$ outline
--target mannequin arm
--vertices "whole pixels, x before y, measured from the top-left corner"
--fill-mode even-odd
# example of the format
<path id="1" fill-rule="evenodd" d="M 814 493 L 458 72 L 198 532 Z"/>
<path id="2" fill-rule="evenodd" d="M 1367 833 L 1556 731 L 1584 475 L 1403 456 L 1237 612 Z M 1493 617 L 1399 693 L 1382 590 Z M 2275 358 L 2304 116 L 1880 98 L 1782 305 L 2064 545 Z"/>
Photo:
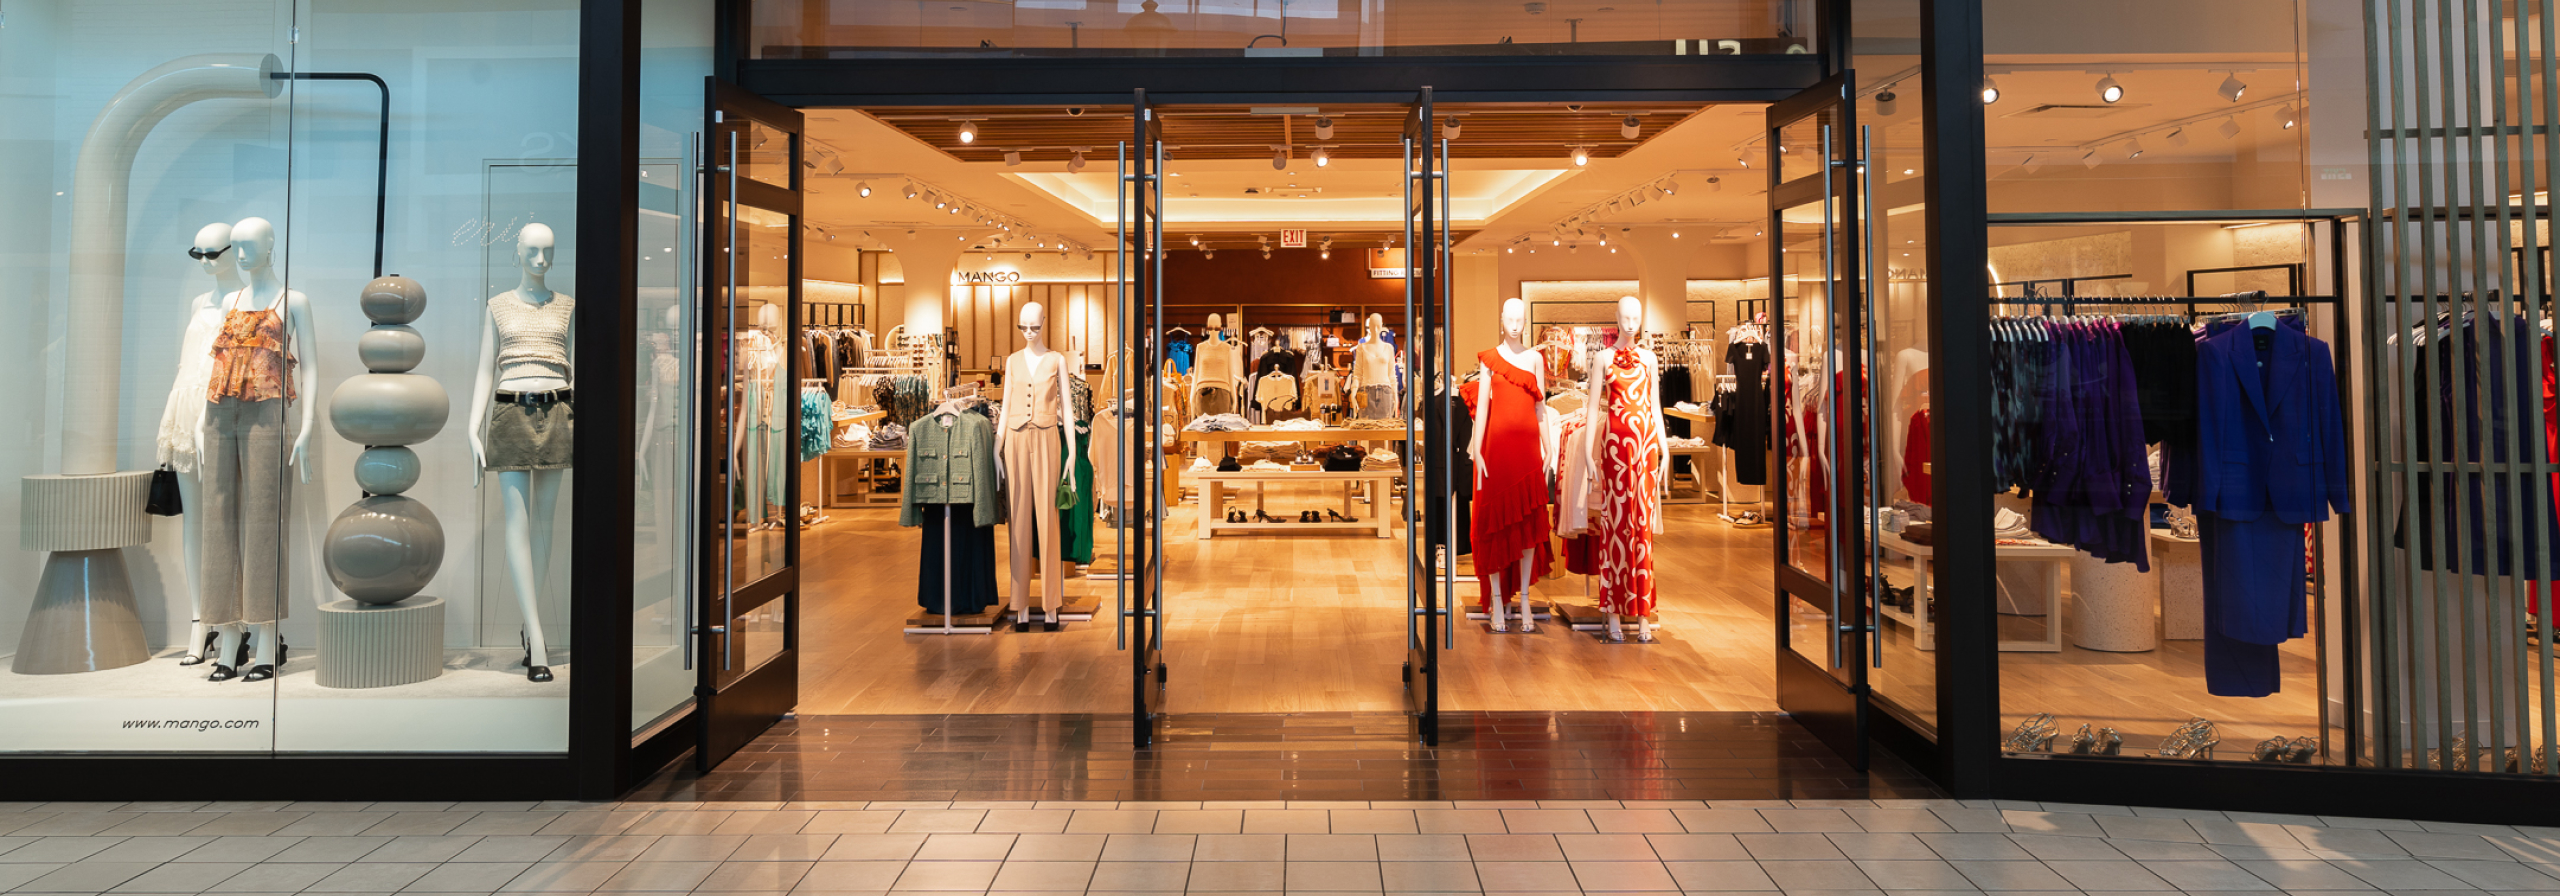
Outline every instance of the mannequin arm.
<path id="1" fill-rule="evenodd" d="M 1002 483 L 1006 474 L 1003 462 L 1004 449 L 1010 429 L 1008 420 L 1015 412 L 1011 402 L 1003 402 L 999 405 L 994 434 L 994 450 L 992 454 L 992 470 L 998 482 Z M 1010 380 L 1011 366 L 1008 358 L 1005 372 Z"/>
<path id="2" fill-rule="evenodd" d="M 1601 365 L 1595 361 L 1587 372 L 1584 412 L 1584 426 L 1581 434 L 1586 441 L 1585 487 L 1598 481 L 1601 455 L 1605 441 L 1606 421 L 1606 393 L 1602 391 L 1604 372 Z"/>
<path id="3" fill-rule="evenodd" d="M 1473 467 L 1475 486 L 1481 490 L 1486 474 L 1486 465 L 1482 449 L 1492 397 L 1491 376 L 1487 375 L 1478 381 L 1476 411 L 1473 415 L 1472 430 L 1468 449 Z"/>
<path id="4" fill-rule="evenodd" d="M 1058 371 L 1058 387 L 1060 391 L 1062 418 L 1060 422 L 1062 439 L 1066 449 L 1066 459 L 1061 472 L 1062 479 L 1071 491 L 1075 484 L 1075 466 L 1080 456 L 1074 436 L 1075 407 L 1070 376 L 1081 376 L 1082 365 L 1074 355 L 1061 353 Z"/>
<path id="5" fill-rule="evenodd" d="M 488 418 L 493 397 L 495 371 L 496 337 L 494 319 L 484 313 L 478 360 L 475 366 L 474 385 L 465 431 L 472 454 L 474 475 L 473 484 L 475 488 L 480 485 L 485 467 L 485 447 L 482 432 L 483 425 Z"/>
<path id="6" fill-rule="evenodd" d="M 299 468 L 299 480 L 306 483 L 310 480 L 310 468 L 307 462 L 307 453 L 319 400 L 314 392 L 316 385 L 316 364 L 307 359 L 294 365 L 293 375 L 296 380 L 296 393 L 300 398 L 300 419 L 289 462 Z M 308 301 L 299 291 L 287 292 L 287 307 L 294 331 L 293 340 L 296 347 L 316 346 Z"/>

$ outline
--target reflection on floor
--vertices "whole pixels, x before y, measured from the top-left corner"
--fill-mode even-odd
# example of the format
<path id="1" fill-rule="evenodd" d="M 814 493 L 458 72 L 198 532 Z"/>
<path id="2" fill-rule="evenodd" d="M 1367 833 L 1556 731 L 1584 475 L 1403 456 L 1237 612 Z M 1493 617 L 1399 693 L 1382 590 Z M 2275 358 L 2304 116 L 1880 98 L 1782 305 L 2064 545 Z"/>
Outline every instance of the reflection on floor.
<path id="1" fill-rule="evenodd" d="M 1114 801 L 1587 799 L 1654 800 L 1870 799 L 1941 795 L 1919 773 L 1880 753 L 1870 771 L 1861 774 L 1791 721 L 1774 713 L 1450 713 L 1438 748 L 1417 746 L 1408 716 L 1392 713 L 1173 715 L 1153 749 L 1133 751 L 1127 715 L 805 716 L 785 720 L 707 776 L 696 776 L 685 762 L 638 788 L 634 800 L 1110 800 Z"/>
<path id="2" fill-rule="evenodd" d="M 1403 533 L 1387 539 L 1344 534 L 1196 537 L 1195 508 L 1183 506 L 1167 528 L 1167 634 L 1171 712 L 1388 712 L 1405 705 L 1399 671 L 1405 655 Z M 895 525 L 895 509 L 831 510 L 832 520 L 807 531 L 800 712 L 804 714 L 1119 713 L 1129 705 L 1130 655 L 1112 647 L 1112 581 L 1070 578 L 1068 592 L 1100 598 L 1103 615 L 1055 634 L 903 635 L 900 624 L 914 607 L 920 536 Z M 1489 710 L 1774 711 L 1769 529 L 1735 529 L 1714 518 L 1712 507 L 1672 507 L 1655 552 L 1665 628 L 1655 646 L 1609 645 L 1554 624 L 1532 634 L 1494 635 L 1461 618 L 1442 694 L 1444 708 Z M 1335 505 L 1330 494 L 1275 485 L 1267 501 L 1274 514 Z M 1539 584 L 1532 595 L 1586 604 L 1584 576 L 1567 575 Z M 1462 577 L 1459 594 L 1472 603 L 1477 588 Z"/>

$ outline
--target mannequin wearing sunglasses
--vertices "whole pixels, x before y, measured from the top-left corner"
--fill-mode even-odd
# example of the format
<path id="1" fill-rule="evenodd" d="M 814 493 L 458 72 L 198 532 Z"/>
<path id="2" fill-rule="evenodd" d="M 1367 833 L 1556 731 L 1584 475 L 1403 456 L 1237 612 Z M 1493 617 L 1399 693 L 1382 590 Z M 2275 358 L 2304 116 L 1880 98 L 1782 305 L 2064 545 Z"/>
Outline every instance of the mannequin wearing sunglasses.
<path id="1" fill-rule="evenodd" d="M 176 471 L 182 506 L 188 511 L 180 515 L 185 586 L 190 601 L 192 623 L 180 665 L 197 665 L 212 657 L 213 633 L 203 619 L 201 588 L 204 514 L 200 512 L 202 496 L 198 460 L 203 448 L 202 429 L 212 364 L 212 343 L 222 328 L 222 298 L 242 289 L 237 254 L 232 252 L 232 225 L 217 222 L 201 228 L 187 254 L 214 280 L 214 289 L 195 296 L 188 304 L 188 322 L 179 349 L 177 374 L 169 392 L 160 424 L 157 461 Z"/>
<path id="2" fill-rule="evenodd" d="M 252 216 L 232 226 L 233 253 L 247 286 L 227 294 L 217 307 L 224 312 L 224 325 L 213 341 L 214 371 L 208 383 L 199 467 L 203 503 L 187 511 L 205 518 L 204 572 L 199 585 L 204 622 L 218 633 L 209 680 L 258 682 L 273 679 L 284 659 L 278 625 L 288 612 L 282 566 L 289 487 L 285 470 L 299 466 L 302 480 L 308 482 L 307 451 L 317 404 L 315 366 L 297 359 L 302 347 L 314 344 L 311 305 L 302 291 L 288 289 L 274 266 L 277 234 L 270 222 Z M 253 652 L 244 671 L 241 654 Z"/>

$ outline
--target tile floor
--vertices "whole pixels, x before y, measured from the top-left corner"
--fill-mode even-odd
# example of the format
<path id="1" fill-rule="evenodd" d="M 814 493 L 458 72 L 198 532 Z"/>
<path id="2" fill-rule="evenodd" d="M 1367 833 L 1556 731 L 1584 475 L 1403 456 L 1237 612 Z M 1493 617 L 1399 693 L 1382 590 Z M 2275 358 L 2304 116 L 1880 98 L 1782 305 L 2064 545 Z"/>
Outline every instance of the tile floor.
<path id="1" fill-rule="evenodd" d="M 1254 801 L 875 801 L 529 803 L 0 803 L 0 892 L 11 894 L 220 894 L 629 894 L 633 896 L 791 894 L 1555 893 L 2032 894 L 2560 892 L 2560 829 L 2077 805 L 1919 799 L 1834 800 Z"/>

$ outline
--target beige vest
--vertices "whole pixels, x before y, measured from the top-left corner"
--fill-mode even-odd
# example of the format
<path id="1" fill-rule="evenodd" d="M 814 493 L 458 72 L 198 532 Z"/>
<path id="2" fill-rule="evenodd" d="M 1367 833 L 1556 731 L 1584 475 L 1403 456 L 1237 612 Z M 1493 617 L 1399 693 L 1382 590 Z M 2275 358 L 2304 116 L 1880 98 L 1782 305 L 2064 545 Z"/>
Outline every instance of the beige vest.
<path id="1" fill-rule="evenodd" d="M 1060 426 L 1062 414 L 1062 383 L 1060 379 L 1064 374 L 1065 354 L 1052 350 L 1044 357 L 1035 358 L 1029 350 L 1017 352 L 1007 359 L 1003 409 L 1009 430 Z"/>

